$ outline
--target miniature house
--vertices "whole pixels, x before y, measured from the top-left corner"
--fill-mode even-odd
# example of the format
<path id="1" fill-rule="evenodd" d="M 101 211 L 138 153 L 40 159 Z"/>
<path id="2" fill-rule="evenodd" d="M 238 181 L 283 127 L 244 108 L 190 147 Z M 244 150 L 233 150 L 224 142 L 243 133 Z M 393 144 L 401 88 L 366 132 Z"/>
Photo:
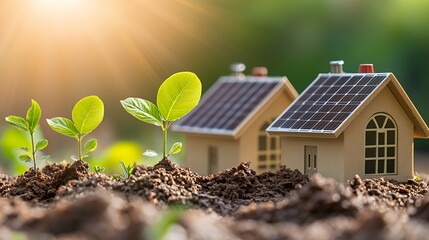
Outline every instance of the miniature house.
<path id="1" fill-rule="evenodd" d="M 342 73 L 342 67 L 333 67 L 330 74 L 320 74 L 313 82 L 267 129 L 271 136 L 280 136 L 282 163 L 292 169 L 297 169 L 309 175 L 318 172 L 327 177 L 331 177 L 339 181 L 351 179 L 357 174 L 364 178 L 381 177 L 392 178 L 403 182 L 414 175 L 414 138 L 429 138 L 429 129 L 400 84 L 392 73 L 374 73 L 372 65 L 362 65 L 358 74 Z"/>
<path id="2" fill-rule="evenodd" d="M 269 137 L 265 130 L 269 125 L 298 95 L 295 89 L 285 77 L 268 77 L 266 68 L 254 68 L 253 76 L 244 76 L 240 71 L 244 70 L 244 65 L 234 65 L 234 75 L 221 77 L 204 95 L 199 105 L 186 116 L 173 125 L 173 130 L 185 133 L 187 147 L 185 165 L 190 167 L 194 171 L 204 175 L 215 173 L 222 170 L 236 166 L 241 162 L 251 162 L 251 166 L 258 171 L 277 170 L 280 165 L 280 138 L 276 136 Z"/>

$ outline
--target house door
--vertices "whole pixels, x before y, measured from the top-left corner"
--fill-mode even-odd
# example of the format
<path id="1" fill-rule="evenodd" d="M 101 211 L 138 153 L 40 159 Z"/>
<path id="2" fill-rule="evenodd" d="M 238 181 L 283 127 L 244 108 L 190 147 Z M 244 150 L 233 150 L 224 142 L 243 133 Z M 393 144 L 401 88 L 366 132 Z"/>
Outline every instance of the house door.
<path id="1" fill-rule="evenodd" d="M 305 146 L 305 155 L 304 164 L 305 174 L 309 175 L 307 176 L 312 176 L 313 174 L 317 172 L 317 147 L 315 146 Z"/>

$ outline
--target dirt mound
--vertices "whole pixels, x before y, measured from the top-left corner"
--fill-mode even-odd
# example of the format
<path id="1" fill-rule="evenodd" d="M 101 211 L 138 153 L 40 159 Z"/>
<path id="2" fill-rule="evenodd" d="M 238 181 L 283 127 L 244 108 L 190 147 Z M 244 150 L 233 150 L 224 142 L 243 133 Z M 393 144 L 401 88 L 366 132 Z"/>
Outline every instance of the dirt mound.
<path id="1" fill-rule="evenodd" d="M 336 216 L 355 217 L 363 203 L 355 197 L 350 189 L 341 184 L 336 183 L 334 180 L 324 178 L 319 175 L 314 175 L 311 179 L 311 181 L 300 189 L 290 194 L 286 200 L 278 202 L 273 202 L 250 205 L 239 210 L 234 216 L 238 219 L 255 219 L 272 223 L 288 221 L 288 222 L 305 223 Z"/>
<path id="2" fill-rule="evenodd" d="M 255 171 L 250 168 L 250 163 L 242 163 L 237 166 L 219 173 L 205 177 L 203 176 L 198 179 L 198 182 L 201 186 L 201 201 L 199 202 L 203 207 L 210 208 L 222 215 L 227 215 L 237 210 L 240 206 L 244 206 L 256 202 L 279 201 L 283 199 L 294 189 L 308 182 L 308 178 L 297 170 L 293 171 L 283 166 L 276 172 L 268 172 L 257 175 Z"/>
<path id="3" fill-rule="evenodd" d="M 426 181 L 416 181 L 409 179 L 405 184 L 394 180 L 387 180 L 383 178 L 367 179 L 362 180 L 359 176 L 356 175 L 353 180 L 349 181 L 349 185 L 352 187 L 354 194 L 366 199 L 369 205 L 370 204 L 384 205 L 388 207 L 398 209 L 414 205 L 416 200 L 423 197 L 428 191 L 428 186 Z"/>
<path id="4" fill-rule="evenodd" d="M 27 170 L 23 175 L 19 176 L 13 181 L 2 189 L 2 195 L 5 197 L 17 196 L 25 200 L 30 201 L 28 200 L 43 201 L 50 200 L 55 197 L 57 189 L 61 186 L 66 184 L 69 180 L 78 179 L 88 173 L 88 164 L 80 160 L 67 165 L 55 164 L 48 165 L 40 171 L 36 171 L 33 169 Z"/>
<path id="5" fill-rule="evenodd" d="M 280 170 L 276 172 L 268 172 L 257 175 L 255 171 L 250 168 L 250 163 L 246 162 L 217 174 L 199 178 L 198 182 L 202 187 L 202 189 L 206 194 L 220 197 L 226 200 L 236 201 L 240 201 L 243 203 L 258 202 L 270 200 L 276 200 L 284 198 L 290 191 L 295 189 L 298 184 L 302 185 L 308 182 L 308 178 L 296 170 L 294 171 L 282 166 Z"/>
<path id="6" fill-rule="evenodd" d="M 181 168 L 167 159 L 164 159 L 153 167 L 135 166 L 131 178 L 116 185 L 113 189 L 121 192 L 127 195 L 133 195 L 143 197 L 154 204 L 163 205 L 180 203 L 181 204 L 190 204 L 196 202 L 198 193 L 201 187 L 196 181 L 199 176 L 188 169 Z"/>
<path id="7" fill-rule="evenodd" d="M 15 178 L 7 175 L 5 174 L 0 174 L 0 195 L 2 195 L 5 190 L 11 185 Z"/>
<path id="8" fill-rule="evenodd" d="M 309 179 L 300 173 L 283 167 L 276 173 L 265 173 L 258 175 L 251 169 L 249 163 L 243 163 L 238 166 L 210 176 L 201 176 L 187 169 L 182 168 L 167 159 L 164 159 L 152 167 L 136 165 L 129 179 L 113 180 L 102 174 L 88 174 L 78 180 L 73 180 L 58 190 L 58 196 L 77 195 L 85 191 L 101 188 L 114 191 L 121 194 L 128 199 L 137 199 L 142 198 L 159 206 L 167 206 L 173 204 L 180 204 L 205 209 L 209 211 L 214 211 L 222 215 L 226 215 L 237 210 L 240 206 L 247 205 L 253 202 L 276 201 L 283 199 L 292 190 L 298 185 L 305 184 Z"/>

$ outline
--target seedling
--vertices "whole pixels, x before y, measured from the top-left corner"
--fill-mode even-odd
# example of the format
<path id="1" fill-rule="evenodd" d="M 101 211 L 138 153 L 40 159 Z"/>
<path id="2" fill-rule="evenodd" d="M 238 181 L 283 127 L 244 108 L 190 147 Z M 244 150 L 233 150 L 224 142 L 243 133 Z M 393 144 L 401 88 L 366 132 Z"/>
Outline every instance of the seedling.
<path id="1" fill-rule="evenodd" d="M 95 129 L 102 122 L 104 115 L 104 105 L 102 101 L 99 97 L 95 96 L 89 96 L 84 98 L 77 102 L 72 111 L 72 120 L 62 117 L 56 117 L 51 119 L 47 119 L 48 125 L 54 130 L 66 136 L 75 138 L 78 142 L 78 157 L 72 156 L 72 160 L 81 160 L 86 157 L 88 157 L 88 153 L 94 151 L 97 147 L 97 139 L 91 139 L 86 142 L 82 149 L 82 141 L 84 137 Z"/>
<path id="2" fill-rule="evenodd" d="M 105 168 L 100 166 L 95 166 L 93 167 L 94 171 L 94 172 L 99 173 L 103 173 L 105 170 Z"/>
<path id="3" fill-rule="evenodd" d="M 125 180 L 129 179 L 133 170 L 133 168 L 132 164 L 128 164 L 126 167 L 125 165 L 122 161 L 118 162 L 120 163 L 123 175 L 123 179 Z"/>
<path id="4" fill-rule="evenodd" d="M 167 132 L 172 123 L 188 113 L 199 103 L 202 87 L 199 79 L 193 72 L 179 72 L 166 79 L 159 88 L 157 96 L 157 106 L 148 100 L 137 98 L 128 98 L 120 102 L 126 111 L 141 121 L 161 127 L 163 132 L 163 157 L 166 158 L 169 156 L 180 152 L 182 148 L 182 143 L 178 142 L 174 143 L 167 155 Z M 143 155 L 150 156 L 157 156 L 158 154 L 152 150 L 147 150 Z"/>
<path id="5" fill-rule="evenodd" d="M 47 147 L 48 143 L 47 139 L 42 139 L 35 143 L 34 138 L 34 134 L 36 130 L 39 126 L 39 123 L 41 115 L 41 109 L 39 105 L 35 100 L 31 100 L 33 105 L 29 108 L 27 112 L 26 119 L 16 116 L 11 115 L 5 118 L 6 122 L 20 129 L 28 132 L 30 136 L 31 142 L 31 149 L 24 147 L 18 148 L 26 153 L 18 157 L 23 161 L 28 162 L 33 161 L 34 170 L 37 170 L 36 165 L 36 152 L 42 150 Z M 42 156 L 43 158 L 48 156 Z"/>

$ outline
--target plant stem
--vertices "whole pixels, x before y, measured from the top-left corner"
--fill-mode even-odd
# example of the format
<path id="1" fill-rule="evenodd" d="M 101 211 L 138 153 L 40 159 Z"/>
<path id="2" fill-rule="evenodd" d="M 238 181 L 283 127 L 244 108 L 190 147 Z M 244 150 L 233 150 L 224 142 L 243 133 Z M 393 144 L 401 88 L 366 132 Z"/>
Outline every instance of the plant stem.
<path id="1" fill-rule="evenodd" d="M 82 160 L 81 145 L 82 137 L 80 134 L 78 137 L 78 154 L 79 160 Z"/>
<path id="2" fill-rule="evenodd" d="M 163 144 L 164 142 L 163 147 L 163 157 L 166 158 L 167 156 L 166 152 L 167 146 L 167 130 L 164 126 L 163 131 Z"/>
<path id="3" fill-rule="evenodd" d="M 31 143 L 33 162 L 34 169 L 36 172 L 36 154 L 34 142 L 34 134 L 35 133 L 31 132 L 30 131 Z"/>

